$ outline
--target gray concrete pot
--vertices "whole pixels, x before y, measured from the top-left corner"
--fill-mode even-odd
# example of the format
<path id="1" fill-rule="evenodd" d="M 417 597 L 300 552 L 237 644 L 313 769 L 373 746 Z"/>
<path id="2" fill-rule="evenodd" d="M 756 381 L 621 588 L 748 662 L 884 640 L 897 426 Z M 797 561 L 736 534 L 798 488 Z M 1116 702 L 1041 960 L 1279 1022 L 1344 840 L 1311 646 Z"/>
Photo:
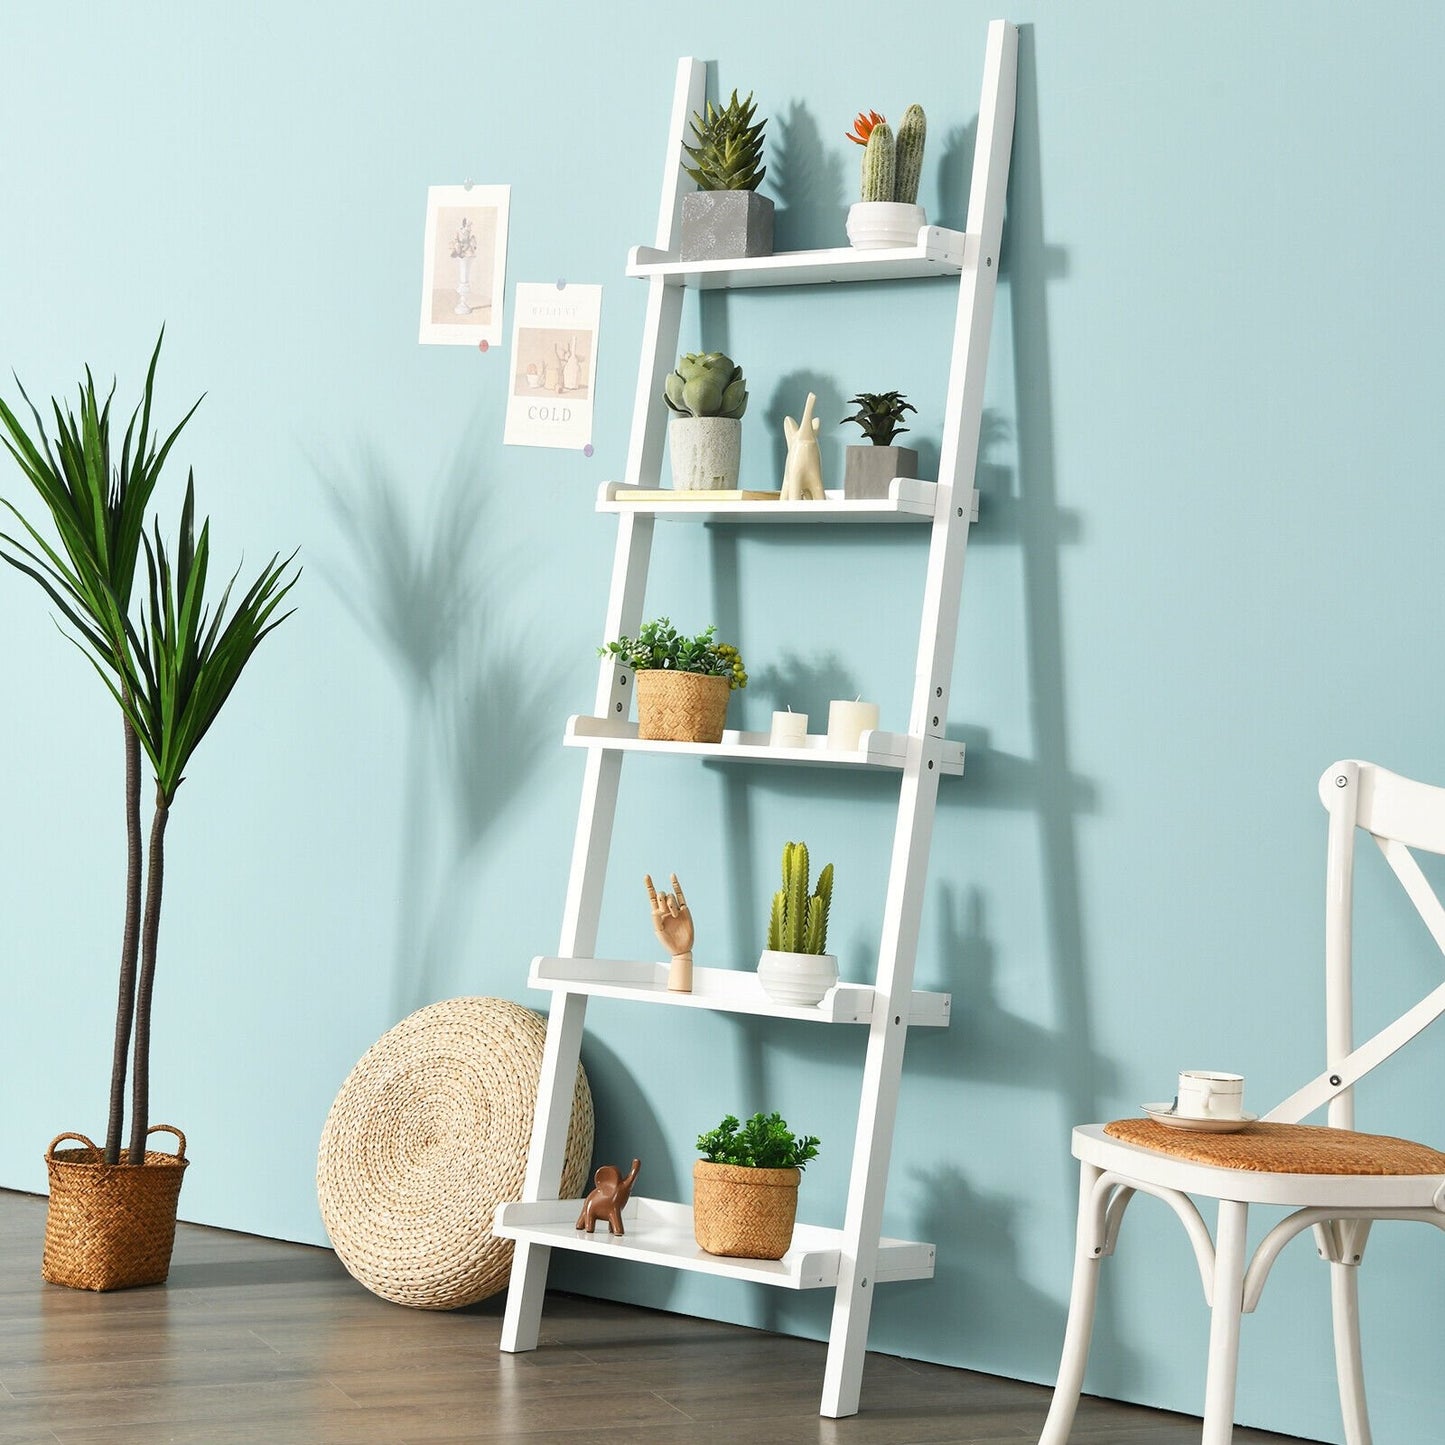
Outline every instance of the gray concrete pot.
<path id="1" fill-rule="evenodd" d="M 696 191 L 683 196 L 680 248 L 680 259 L 685 261 L 760 257 L 773 255 L 774 202 L 754 191 Z"/>
<path id="2" fill-rule="evenodd" d="M 845 450 L 845 470 L 843 491 L 845 500 L 887 498 L 890 481 L 895 477 L 917 478 L 918 456 L 914 449 L 897 446 L 869 445 L 848 445 Z"/>
<path id="3" fill-rule="evenodd" d="M 677 490 L 734 489 L 738 486 L 740 459 L 741 420 L 737 418 L 674 416 L 669 425 L 669 441 L 672 462 L 673 488 Z"/>

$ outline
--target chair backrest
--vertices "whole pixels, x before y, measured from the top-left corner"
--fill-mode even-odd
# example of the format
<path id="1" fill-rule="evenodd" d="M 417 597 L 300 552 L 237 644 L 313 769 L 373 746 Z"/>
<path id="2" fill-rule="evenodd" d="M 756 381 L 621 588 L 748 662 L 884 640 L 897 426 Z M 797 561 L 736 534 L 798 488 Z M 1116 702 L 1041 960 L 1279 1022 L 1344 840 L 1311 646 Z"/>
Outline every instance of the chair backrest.
<path id="1" fill-rule="evenodd" d="M 1329 814 L 1325 945 L 1326 979 L 1326 1070 L 1263 1117 L 1274 1122 L 1297 1122 L 1328 1103 L 1330 1125 L 1353 1128 L 1353 1084 L 1445 1013 L 1445 982 L 1358 1048 L 1353 1041 L 1352 930 L 1355 845 L 1362 832 L 1374 839 L 1439 948 L 1445 953 L 1445 911 L 1411 852 L 1412 848 L 1445 855 L 1445 788 L 1413 781 L 1370 763 L 1351 760 L 1334 763 L 1320 778 L 1319 795 Z"/>

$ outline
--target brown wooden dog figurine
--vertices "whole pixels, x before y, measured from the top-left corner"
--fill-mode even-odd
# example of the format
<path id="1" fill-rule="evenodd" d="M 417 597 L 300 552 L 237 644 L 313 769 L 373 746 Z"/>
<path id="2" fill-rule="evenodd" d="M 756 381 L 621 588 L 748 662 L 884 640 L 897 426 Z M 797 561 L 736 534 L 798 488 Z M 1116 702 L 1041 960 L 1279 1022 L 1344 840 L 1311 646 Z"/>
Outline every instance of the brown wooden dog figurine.
<path id="1" fill-rule="evenodd" d="M 640 1160 L 633 1158 L 630 1174 L 621 1177 L 617 1166 L 607 1165 L 599 1167 L 594 1177 L 595 1188 L 586 1196 L 575 1228 L 593 1234 L 597 1220 L 602 1219 L 608 1223 L 611 1234 L 621 1236 L 625 1233 L 620 1214 L 627 1202 L 640 1169 Z"/>

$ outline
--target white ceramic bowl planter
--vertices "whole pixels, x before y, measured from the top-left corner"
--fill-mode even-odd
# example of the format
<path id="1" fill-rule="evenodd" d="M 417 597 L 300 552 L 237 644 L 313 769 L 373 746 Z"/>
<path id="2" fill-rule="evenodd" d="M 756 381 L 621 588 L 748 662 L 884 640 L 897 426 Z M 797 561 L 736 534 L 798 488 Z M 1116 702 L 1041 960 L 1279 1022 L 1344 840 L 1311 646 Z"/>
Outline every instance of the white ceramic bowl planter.
<path id="1" fill-rule="evenodd" d="M 859 201 L 850 207 L 846 222 L 847 236 L 854 249 L 877 249 L 915 245 L 921 228 L 927 223 L 923 206 L 889 201 Z"/>
<path id="2" fill-rule="evenodd" d="M 764 991 L 774 1002 L 787 1005 L 806 1006 L 817 1005 L 837 982 L 839 975 L 836 955 L 799 953 L 776 950 L 764 950 L 761 954 L 757 972 Z"/>

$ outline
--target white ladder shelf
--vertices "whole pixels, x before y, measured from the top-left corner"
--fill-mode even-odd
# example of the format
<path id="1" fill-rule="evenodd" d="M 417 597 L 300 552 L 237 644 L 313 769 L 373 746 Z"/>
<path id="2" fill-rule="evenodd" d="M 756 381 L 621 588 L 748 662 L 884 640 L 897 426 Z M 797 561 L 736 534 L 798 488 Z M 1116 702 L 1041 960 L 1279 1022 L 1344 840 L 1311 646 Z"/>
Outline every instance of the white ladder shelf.
<path id="1" fill-rule="evenodd" d="M 604 484 L 596 505 L 619 519 L 605 636 L 635 635 L 641 620 L 655 521 L 767 524 L 915 524 L 930 530 L 913 699 L 907 733 L 865 732 L 855 753 L 769 746 L 767 734 L 729 731 L 719 745 L 641 741 L 629 718 L 630 675 L 610 658 L 602 662 L 594 714 L 570 719 L 565 742 L 587 750 L 582 793 L 558 955 L 534 959 L 528 983 L 553 994 L 523 1199 L 498 1208 L 494 1231 L 516 1242 L 500 1346 L 510 1352 L 536 1348 L 551 1250 L 560 1248 L 795 1289 L 831 1288 L 835 1293 L 820 1413 L 837 1418 L 857 1412 L 874 1285 L 933 1275 L 934 1246 L 881 1237 L 882 1214 L 907 1029 L 948 1025 L 950 996 L 913 990 L 912 982 L 939 778 L 963 770 L 963 745 L 944 737 L 966 546 L 977 503 L 974 480 L 1014 120 L 1017 29 L 1001 19 L 988 32 L 966 232 L 924 226 L 915 246 L 876 251 L 841 248 L 717 262 L 679 262 L 677 240 L 685 175 L 678 163 L 689 116 L 704 107 L 704 64 L 687 57 L 678 66 L 655 248 L 635 247 L 627 271 L 650 286 L 625 482 Z M 624 1212 L 625 1236 L 575 1230 L 576 1202 L 557 1198 L 587 1004 L 591 996 L 868 1029 L 860 1105 L 843 1226 L 835 1230 L 799 1223 L 789 1252 L 780 1262 L 728 1259 L 703 1253 L 694 1242 L 690 1205 L 635 1197 Z M 892 771 L 899 775 L 899 799 L 874 985 L 839 983 L 816 1009 L 776 1005 L 763 994 L 751 966 L 695 969 L 692 994 L 668 994 L 664 965 L 645 960 L 596 960 L 595 944 L 623 759 L 630 753 L 694 754 L 711 760 Z M 957 279 L 958 301 L 937 483 L 895 478 L 888 499 L 856 503 L 832 494 L 822 503 L 684 502 L 644 494 L 658 489 L 667 419 L 659 398 L 678 351 L 684 290 L 872 282 L 933 276 Z"/>

